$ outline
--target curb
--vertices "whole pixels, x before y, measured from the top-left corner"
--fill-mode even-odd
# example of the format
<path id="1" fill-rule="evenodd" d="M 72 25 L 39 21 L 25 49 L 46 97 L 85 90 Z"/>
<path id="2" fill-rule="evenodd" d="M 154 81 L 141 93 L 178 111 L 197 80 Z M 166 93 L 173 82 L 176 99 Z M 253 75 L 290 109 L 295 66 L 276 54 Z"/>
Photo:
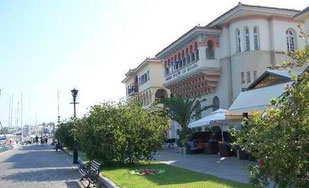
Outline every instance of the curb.
<path id="1" fill-rule="evenodd" d="M 100 173 L 99 176 L 98 181 L 99 179 L 100 184 L 102 184 L 107 188 L 121 188 L 118 186 L 108 178 L 104 176 Z M 65 149 L 63 147 L 61 150 L 65 153 L 71 156 L 73 155 Z M 81 164 L 87 164 L 79 158 L 78 159 L 78 163 Z"/>

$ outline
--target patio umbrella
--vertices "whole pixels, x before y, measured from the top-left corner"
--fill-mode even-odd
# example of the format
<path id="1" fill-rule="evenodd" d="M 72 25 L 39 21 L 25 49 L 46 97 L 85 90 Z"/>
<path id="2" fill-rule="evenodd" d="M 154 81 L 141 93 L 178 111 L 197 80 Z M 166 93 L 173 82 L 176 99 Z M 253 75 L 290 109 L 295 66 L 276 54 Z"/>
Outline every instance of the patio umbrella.
<path id="1" fill-rule="evenodd" d="M 227 111 L 228 110 L 222 109 L 221 108 L 211 113 L 210 115 L 206 116 L 199 120 L 189 123 L 188 127 L 190 128 L 194 128 L 199 127 L 208 126 L 218 121 L 224 121 L 225 119 L 225 115 Z"/>

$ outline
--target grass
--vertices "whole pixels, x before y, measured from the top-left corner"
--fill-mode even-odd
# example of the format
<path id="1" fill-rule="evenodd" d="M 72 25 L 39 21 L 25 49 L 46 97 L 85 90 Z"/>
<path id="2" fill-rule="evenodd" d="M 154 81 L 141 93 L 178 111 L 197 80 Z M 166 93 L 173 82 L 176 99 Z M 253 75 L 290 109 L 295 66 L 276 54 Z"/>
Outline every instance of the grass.
<path id="1" fill-rule="evenodd" d="M 245 188 L 250 187 L 250 185 L 236 182 L 230 180 L 226 180 L 218 178 L 214 176 L 204 174 L 176 167 L 163 164 L 155 163 L 148 163 L 150 164 L 143 163 L 143 164 L 123 166 L 124 167 L 109 167 L 104 168 L 102 172 L 104 176 L 109 178 L 116 184 L 121 187 L 126 188 L 162 187 L 167 188 L 229 188 Z M 149 175 L 143 176 L 129 174 L 131 170 L 135 170 L 137 169 L 159 169 L 166 170 L 164 174 Z"/>

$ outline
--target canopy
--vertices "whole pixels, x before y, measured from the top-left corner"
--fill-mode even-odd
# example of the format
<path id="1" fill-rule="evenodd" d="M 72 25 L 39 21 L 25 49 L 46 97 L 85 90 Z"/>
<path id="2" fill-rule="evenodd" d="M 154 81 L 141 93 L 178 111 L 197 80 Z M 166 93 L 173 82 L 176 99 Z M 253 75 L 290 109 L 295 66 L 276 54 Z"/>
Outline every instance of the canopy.
<path id="1" fill-rule="evenodd" d="M 208 125 L 215 121 L 220 121 L 225 120 L 225 115 L 227 111 L 228 110 L 221 109 L 219 109 L 213 112 L 209 115 L 204 117 L 203 118 L 193 122 L 189 123 L 188 127 L 191 128 L 201 127 L 204 126 Z"/>
<path id="2" fill-rule="evenodd" d="M 294 82 L 287 82 L 289 83 L 285 83 L 271 86 L 262 88 L 254 89 L 243 92 L 240 93 L 229 109 L 229 113 L 247 113 L 251 111 L 265 111 L 268 106 L 270 106 L 270 102 L 272 98 L 279 98 L 284 92 L 287 85 L 290 85 Z"/>

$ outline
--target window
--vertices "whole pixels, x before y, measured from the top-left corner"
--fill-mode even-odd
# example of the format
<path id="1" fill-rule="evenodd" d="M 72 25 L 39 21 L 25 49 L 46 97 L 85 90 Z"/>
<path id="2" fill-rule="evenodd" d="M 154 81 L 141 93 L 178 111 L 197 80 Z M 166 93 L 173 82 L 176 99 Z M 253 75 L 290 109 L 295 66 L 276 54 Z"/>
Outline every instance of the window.
<path id="1" fill-rule="evenodd" d="M 189 54 L 187 54 L 187 59 L 186 57 L 187 61 L 187 65 L 188 64 L 190 63 L 190 59 L 191 59 Z"/>
<path id="2" fill-rule="evenodd" d="M 259 29 L 256 25 L 254 28 L 254 49 L 256 50 L 260 50 L 260 45 L 259 42 L 260 44 L 259 39 Z"/>
<path id="3" fill-rule="evenodd" d="M 290 29 L 289 28 L 286 32 L 287 47 L 287 51 L 293 51 L 294 53 L 295 49 L 295 39 L 294 32 Z"/>
<path id="4" fill-rule="evenodd" d="M 250 83 L 251 81 L 251 76 L 250 71 L 247 71 L 247 83 Z"/>
<path id="5" fill-rule="evenodd" d="M 249 28 L 247 27 L 245 27 L 244 31 L 245 45 L 245 51 L 250 51 L 250 41 Z"/>
<path id="6" fill-rule="evenodd" d="M 195 62 L 195 55 L 192 51 L 191 54 L 191 62 Z"/>
<path id="7" fill-rule="evenodd" d="M 199 50 L 197 48 L 195 53 L 196 55 L 196 61 L 200 60 L 199 59 Z"/>
<path id="8" fill-rule="evenodd" d="M 195 120 L 198 120 L 202 118 L 201 109 L 201 105 L 199 100 L 196 101 L 195 116 Z"/>
<path id="9" fill-rule="evenodd" d="M 238 29 L 236 29 L 236 53 L 240 53 L 241 51 L 241 43 L 240 30 Z"/>
<path id="10" fill-rule="evenodd" d="M 245 79 L 244 72 L 241 72 L 241 84 L 245 83 Z"/>
<path id="11" fill-rule="evenodd" d="M 179 63 L 179 68 L 182 68 L 183 64 L 182 65 L 182 60 L 180 60 Z"/>
<path id="12" fill-rule="evenodd" d="M 219 109 L 220 107 L 220 101 L 218 97 L 216 95 L 213 99 L 213 111 L 215 111 Z"/>
<path id="13" fill-rule="evenodd" d="M 257 78 L 257 71 L 253 71 L 253 79 L 256 80 Z"/>
<path id="14" fill-rule="evenodd" d="M 206 59 L 215 59 L 215 55 L 213 41 L 209 40 L 207 43 L 207 47 L 208 46 L 206 50 Z"/>
<path id="15" fill-rule="evenodd" d="M 150 80 L 149 73 L 149 71 L 146 72 L 148 73 L 143 74 L 139 79 L 139 85 L 141 85 L 145 83 Z"/>

